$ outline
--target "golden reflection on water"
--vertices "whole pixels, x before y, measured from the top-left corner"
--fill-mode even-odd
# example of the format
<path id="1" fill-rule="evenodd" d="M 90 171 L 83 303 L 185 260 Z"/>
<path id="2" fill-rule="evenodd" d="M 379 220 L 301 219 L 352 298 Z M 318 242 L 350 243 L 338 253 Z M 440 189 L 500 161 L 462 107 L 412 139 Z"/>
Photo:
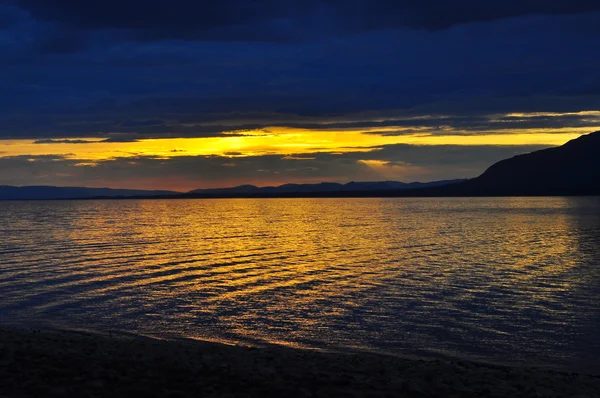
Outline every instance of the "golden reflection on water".
<path id="1" fill-rule="evenodd" d="M 477 199 L 324 199 L 8 202 L 0 203 L 1 236 L 0 243 L 0 292 L 6 299 L 0 303 L 0 317 L 96 328 L 116 328 L 148 334 L 167 335 L 173 334 L 229 341 L 264 341 L 311 347 L 352 347 L 390 352 L 413 350 L 483 358 L 510 357 L 516 352 L 526 358 L 563 364 L 576 357 L 579 362 L 600 351 L 595 333 L 600 307 L 597 291 L 600 235 L 600 202 L 594 198 L 486 198 Z M 586 349 L 577 351 L 581 341 L 586 342 Z"/>

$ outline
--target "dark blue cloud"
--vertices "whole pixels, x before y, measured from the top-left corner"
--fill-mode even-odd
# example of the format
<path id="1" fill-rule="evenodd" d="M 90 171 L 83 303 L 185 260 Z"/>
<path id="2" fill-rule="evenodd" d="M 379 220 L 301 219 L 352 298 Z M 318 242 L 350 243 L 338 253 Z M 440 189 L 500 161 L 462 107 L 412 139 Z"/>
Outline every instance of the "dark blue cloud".
<path id="1" fill-rule="evenodd" d="M 437 120 L 412 123 L 407 119 L 418 115 L 453 116 L 445 121 L 469 132 L 496 127 L 489 123 L 490 115 L 512 112 L 550 111 L 559 112 L 600 109 L 600 54 L 595 49 L 600 38 L 600 5 L 595 2 L 571 1 L 453 1 L 259 1 L 200 2 L 179 0 L 165 1 L 118 1 L 88 2 L 60 0 L 17 0 L 0 4 L 0 73 L 7 78 L 0 80 L 0 137 L 79 137 L 124 134 L 135 137 L 216 135 L 222 131 L 275 125 L 312 126 L 328 123 L 369 127 L 384 122 L 387 126 L 435 128 Z M 532 119 L 503 126 L 527 127 L 582 126 L 589 120 Z"/>
<path id="2" fill-rule="evenodd" d="M 201 2 L 193 0 L 172 0 L 167 3 L 161 0 L 106 0 L 99 2 L 84 2 L 77 0 L 14 0 L 13 3 L 30 12 L 35 18 L 81 29 L 113 29 L 136 32 L 144 38 L 191 39 L 205 38 L 218 39 L 231 39 L 237 35 L 237 39 L 250 40 L 265 38 L 270 35 L 273 40 L 285 39 L 288 33 L 297 32 L 291 36 L 306 34 L 310 31 L 321 33 L 350 32 L 395 27 L 410 27 L 426 29 L 443 29 L 466 23 L 483 22 L 533 15 L 564 15 L 591 12 L 600 10 L 598 2 L 577 0 L 565 1 L 522 0 L 518 1 L 492 0 L 484 2 L 477 0 L 432 0 L 424 1 L 402 0 L 394 1 L 380 0 L 225 0 L 210 2 Z"/>

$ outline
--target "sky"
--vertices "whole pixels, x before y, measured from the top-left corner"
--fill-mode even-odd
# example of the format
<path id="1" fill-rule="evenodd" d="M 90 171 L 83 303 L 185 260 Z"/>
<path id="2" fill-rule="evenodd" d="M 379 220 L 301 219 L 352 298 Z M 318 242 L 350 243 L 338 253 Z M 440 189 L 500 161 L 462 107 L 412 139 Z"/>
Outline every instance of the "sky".
<path id="1" fill-rule="evenodd" d="M 431 0 L 412 1 L 344 0 L 222 0 L 214 3 L 191 0 L 110 0 L 91 2 L 76 0 L 0 0 L 0 185 L 47 185 L 186 190 L 247 184 L 268 185 L 330 181 L 336 182 L 390 180 L 407 182 L 476 177 L 497 160 L 557 145 L 600 128 L 600 2 L 587 1 Z"/>

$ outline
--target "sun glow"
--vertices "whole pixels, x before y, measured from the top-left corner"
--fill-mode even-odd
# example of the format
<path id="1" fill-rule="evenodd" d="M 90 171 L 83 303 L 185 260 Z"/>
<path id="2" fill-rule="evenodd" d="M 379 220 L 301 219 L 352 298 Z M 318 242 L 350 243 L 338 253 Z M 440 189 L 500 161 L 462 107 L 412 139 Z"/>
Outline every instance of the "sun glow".
<path id="1" fill-rule="evenodd" d="M 272 127 L 260 130 L 249 130 L 241 132 L 232 132 L 216 137 L 145 139 L 128 142 L 107 142 L 100 139 L 86 139 L 87 142 L 73 140 L 69 142 L 58 141 L 49 143 L 30 140 L 8 140 L 0 141 L 0 156 L 36 156 L 51 155 L 91 162 L 121 158 L 151 157 L 168 158 L 187 156 L 212 156 L 239 157 L 273 155 L 294 155 L 319 153 L 368 152 L 386 145 L 400 144 L 423 145 L 560 145 L 585 133 L 589 132 L 590 128 L 581 128 L 518 130 L 507 133 L 482 132 L 478 134 L 467 134 L 449 129 L 442 131 L 429 132 L 425 130 L 415 133 L 414 129 L 401 129 L 397 127 L 389 127 L 355 130 L 315 130 L 281 127 Z"/>

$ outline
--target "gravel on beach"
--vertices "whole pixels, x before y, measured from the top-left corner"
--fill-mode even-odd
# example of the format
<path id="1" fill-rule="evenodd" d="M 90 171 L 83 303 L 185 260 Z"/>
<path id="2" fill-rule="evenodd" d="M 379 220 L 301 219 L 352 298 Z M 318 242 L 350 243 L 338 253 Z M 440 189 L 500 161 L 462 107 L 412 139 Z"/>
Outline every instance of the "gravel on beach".
<path id="1" fill-rule="evenodd" d="M 0 331 L 0 398 L 35 397 L 265 397 L 554 397 L 600 397 L 600 377 L 596 376 L 523 367 L 511 367 L 436 360 L 419 360 L 372 354 L 322 352 L 281 347 L 256 348 L 190 340 L 162 340 L 139 337 L 109 336 L 69 331 L 42 331 L 4 326 Z"/>

